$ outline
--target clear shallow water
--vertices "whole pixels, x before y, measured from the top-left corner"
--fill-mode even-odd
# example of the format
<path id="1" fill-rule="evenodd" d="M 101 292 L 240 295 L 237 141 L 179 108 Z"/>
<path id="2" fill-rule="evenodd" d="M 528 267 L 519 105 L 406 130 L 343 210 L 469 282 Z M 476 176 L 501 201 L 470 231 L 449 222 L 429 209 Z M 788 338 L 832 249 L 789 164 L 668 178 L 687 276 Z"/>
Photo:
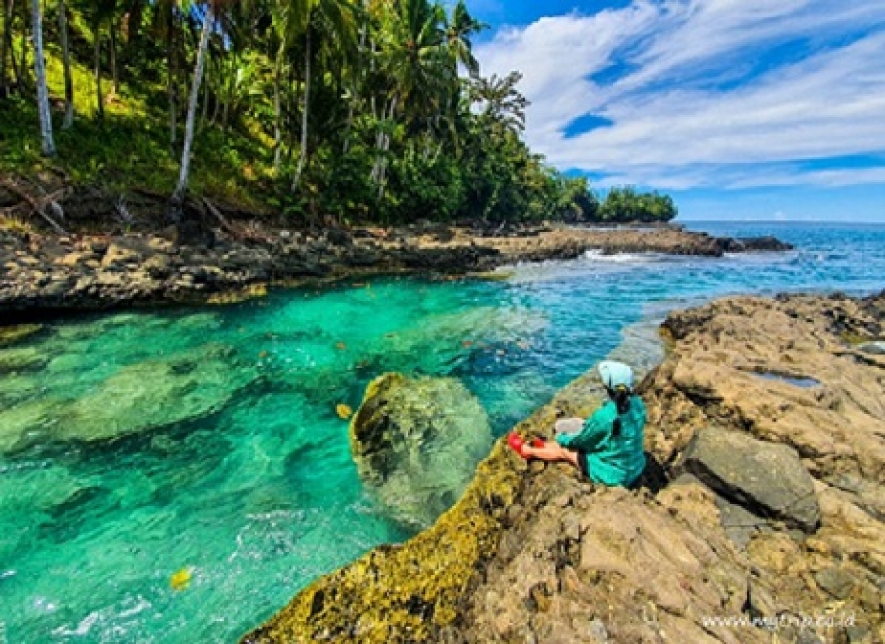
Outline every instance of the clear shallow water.
<path id="1" fill-rule="evenodd" d="M 0 351 L 0 635 L 12 642 L 168 642 L 231 641 L 270 615 L 313 578 L 353 559 L 375 544 L 405 540 L 410 534 L 389 521 L 361 489 L 349 452 L 346 422 L 335 415 L 338 402 L 357 408 L 367 381 L 386 370 L 459 377 L 482 400 L 499 435 L 618 345 L 624 332 L 659 319 L 669 310 L 727 293 L 838 290 L 861 295 L 885 288 L 885 226 L 691 223 L 689 228 L 734 235 L 774 234 L 799 246 L 792 253 L 744 255 L 719 259 L 591 255 L 579 260 L 518 267 L 507 282 L 383 280 L 320 291 L 280 291 L 261 301 L 220 309 L 119 315 L 73 320 L 53 326 L 33 341 Z M 189 587 L 176 591 L 169 581 L 182 568 L 191 572 Z"/>

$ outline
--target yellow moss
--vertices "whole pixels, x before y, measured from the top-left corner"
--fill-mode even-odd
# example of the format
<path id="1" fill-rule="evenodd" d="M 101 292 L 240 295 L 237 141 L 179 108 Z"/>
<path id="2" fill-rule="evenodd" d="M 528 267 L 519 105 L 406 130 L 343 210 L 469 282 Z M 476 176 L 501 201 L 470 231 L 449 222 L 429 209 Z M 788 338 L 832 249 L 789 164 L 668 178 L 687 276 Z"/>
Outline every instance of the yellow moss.
<path id="1" fill-rule="evenodd" d="M 313 582 L 294 597 L 288 605 L 261 626 L 244 636 L 242 644 L 294 643 L 324 641 L 384 644 L 430 641 L 440 629 L 454 623 L 467 598 L 476 575 L 495 554 L 504 529 L 503 516 L 520 494 L 523 474 L 514 466 L 515 458 L 501 438 L 486 459 L 479 464 L 474 478 L 458 502 L 431 526 L 402 545 L 377 547 L 351 564 Z M 549 436 L 554 422 L 562 410 L 593 409 L 600 401 L 598 379 L 589 372 L 566 387 L 552 401 L 515 428 L 524 436 Z M 371 381 L 366 392 L 367 399 L 404 377 L 398 374 L 386 374 Z M 351 437 L 361 414 L 374 413 L 364 404 L 351 419 Z"/>
<path id="2" fill-rule="evenodd" d="M 246 301 L 250 299 L 265 297 L 268 292 L 268 288 L 266 284 L 262 283 L 258 283 L 236 291 L 228 291 L 211 295 L 207 300 L 208 304 L 224 305 L 229 304 L 234 304 Z"/>
<path id="3" fill-rule="evenodd" d="M 383 546 L 373 550 L 352 564 L 314 582 L 295 597 L 288 606 L 261 627 L 245 637 L 243 642 L 308 642 L 320 640 L 349 641 L 365 643 L 414 642 L 427 641 L 435 630 L 453 623 L 476 568 L 495 552 L 502 527 L 500 520 L 507 507 L 514 501 L 521 477 L 509 463 L 500 440 L 489 457 L 478 467 L 476 477 L 458 503 L 441 517 L 432 527 L 400 546 Z"/>
<path id="4" fill-rule="evenodd" d="M 839 334 L 841 339 L 848 344 L 853 346 L 869 342 L 876 339 L 868 336 L 863 336 L 854 332 L 846 331 Z"/>
<path id="5" fill-rule="evenodd" d="M 484 272 L 468 273 L 468 276 L 477 279 L 488 281 L 506 281 L 513 277 L 514 273 L 513 271 L 488 271 Z"/>

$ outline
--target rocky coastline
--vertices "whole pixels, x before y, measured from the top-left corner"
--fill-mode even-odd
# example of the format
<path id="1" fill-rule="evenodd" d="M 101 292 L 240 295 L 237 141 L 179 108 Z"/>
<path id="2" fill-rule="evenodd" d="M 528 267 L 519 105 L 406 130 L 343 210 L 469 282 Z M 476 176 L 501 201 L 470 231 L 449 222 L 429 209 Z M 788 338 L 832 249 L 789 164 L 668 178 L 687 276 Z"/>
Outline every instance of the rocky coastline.
<path id="1" fill-rule="evenodd" d="M 787 250 L 790 246 L 770 237 L 743 240 L 686 232 L 675 226 L 623 229 L 583 228 L 559 226 L 471 228 L 424 223 L 401 228 L 327 228 L 310 230 L 248 229 L 225 222 L 220 227 L 170 227 L 158 233 L 106 234 L 67 234 L 0 231 L 0 325 L 71 311 L 100 310 L 178 303 L 223 303 L 265 293 L 268 286 L 294 285 L 386 274 L 413 273 L 452 275 L 490 271 L 502 265 L 528 261 L 575 258 L 591 249 L 606 253 L 645 252 L 707 256 L 754 250 Z"/>
<path id="2" fill-rule="evenodd" d="M 403 544 L 376 548 L 357 561 L 312 583 L 270 620 L 243 637 L 243 643 L 336 641 L 345 642 L 637 642 L 822 642 L 877 643 L 885 640 L 885 292 L 865 299 L 831 296 L 730 297 L 669 316 L 661 328 L 667 354 L 638 387 L 649 408 L 646 447 L 652 463 L 638 490 L 595 488 L 567 465 L 522 461 L 499 440 L 460 500 L 430 528 Z M 591 373 L 575 381 L 515 429 L 525 436 L 550 437 L 554 419 L 590 413 L 602 395 Z"/>

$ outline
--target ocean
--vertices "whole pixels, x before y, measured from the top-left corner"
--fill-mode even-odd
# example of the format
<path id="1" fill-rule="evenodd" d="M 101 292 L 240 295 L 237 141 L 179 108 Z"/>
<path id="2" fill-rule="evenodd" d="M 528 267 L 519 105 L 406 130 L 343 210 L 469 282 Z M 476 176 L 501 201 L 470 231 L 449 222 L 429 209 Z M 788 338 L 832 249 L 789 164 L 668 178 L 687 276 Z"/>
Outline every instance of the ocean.
<path id="1" fill-rule="evenodd" d="M 379 544 L 405 541 L 413 532 L 395 523 L 362 488 L 350 455 L 347 421 L 338 414 L 344 404 L 356 410 L 368 381 L 386 371 L 459 378 L 482 403 L 497 437 L 551 398 L 556 391 L 627 341 L 638 362 L 655 354 L 654 328 L 671 310 L 696 305 L 720 295 L 795 292 L 870 294 L 885 289 L 885 224 L 734 222 L 687 222 L 687 229 L 734 236 L 774 235 L 797 246 L 794 251 L 705 258 L 642 254 L 607 256 L 592 252 L 579 259 L 509 267 L 503 280 L 376 279 L 324 288 L 275 291 L 265 298 L 233 306 L 88 316 L 56 321 L 32 340 L 0 350 L 0 642 L 231 642 L 283 606 L 298 589 Z"/>

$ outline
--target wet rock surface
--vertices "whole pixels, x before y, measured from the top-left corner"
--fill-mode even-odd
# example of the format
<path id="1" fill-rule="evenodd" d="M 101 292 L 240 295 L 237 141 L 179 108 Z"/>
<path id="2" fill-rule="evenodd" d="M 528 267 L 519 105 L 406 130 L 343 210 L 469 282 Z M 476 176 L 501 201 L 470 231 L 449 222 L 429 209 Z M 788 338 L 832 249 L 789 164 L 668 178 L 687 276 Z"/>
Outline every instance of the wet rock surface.
<path id="1" fill-rule="evenodd" d="M 842 297 L 729 298 L 670 316 L 662 328 L 670 343 L 666 358 L 639 386 L 649 408 L 646 448 L 672 475 L 695 437 L 715 426 L 749 451 L 746 476 L 773 477 L 757 455 L 773 447 L 794 471 L 801 491 L 811 483 L 820 521 L 805 521 L 806 533 L 777 518 L 759 516 L 760 507 L 744 495 L 720 496 L 696 475 L 685 473 L 660 491 L 595 488 L 567 465 L 523 461 L 499 441 L 458 503 L 433 526 L 401 546 L 377 548 L 354 563 L 311 584 L 267 623 L 245 636 L 243 642 L 341 641 L 364 642 L 774 642 L 885 642 L 885 407 L 885 360 L 858 347 L 884 338 L 885 293 L 861 301 Z M 550 437 L 556 417 L 588 414 L 600 401 L 590 373 L 575 382 L 516 428 L 521 434 Z M 819 384 L 798 387 L 787 380 L 760 378 L 761 372 L 814 380 Z"/>
<path id="2" fill-rule="evenodd" d="M 720 256 L 724 253 L 757 249 L 741 242 L 668 227 L 641 229 L 600 229 L 553 227 L 522 227 L 491 231 L 462 227 L 418 224 L 398 229 L 366 228 L 353 229 L 277 230 L 236 236 L 219 229 L 201 229 L 201 234 L 185 234 L 185 228 L 170 227 L 159 234 L 139 233 L 124 235 L 60 235 L 16 234 L 0 231 L 0 325 L 16 323 L 22 312 L 44 313 L 178 302 L 230 301 L 238 292 L 246 296 L 258 285 L 293 284 L 346 277 L 405 272 L 438 273 L 448 275 L 487 271 L 513 262 L 576 258 L 590 249 L 606 253 L 655 252 L 684 255 Z M 771 248 L 782 249 L 788 246 L 771 244 Z"/>

